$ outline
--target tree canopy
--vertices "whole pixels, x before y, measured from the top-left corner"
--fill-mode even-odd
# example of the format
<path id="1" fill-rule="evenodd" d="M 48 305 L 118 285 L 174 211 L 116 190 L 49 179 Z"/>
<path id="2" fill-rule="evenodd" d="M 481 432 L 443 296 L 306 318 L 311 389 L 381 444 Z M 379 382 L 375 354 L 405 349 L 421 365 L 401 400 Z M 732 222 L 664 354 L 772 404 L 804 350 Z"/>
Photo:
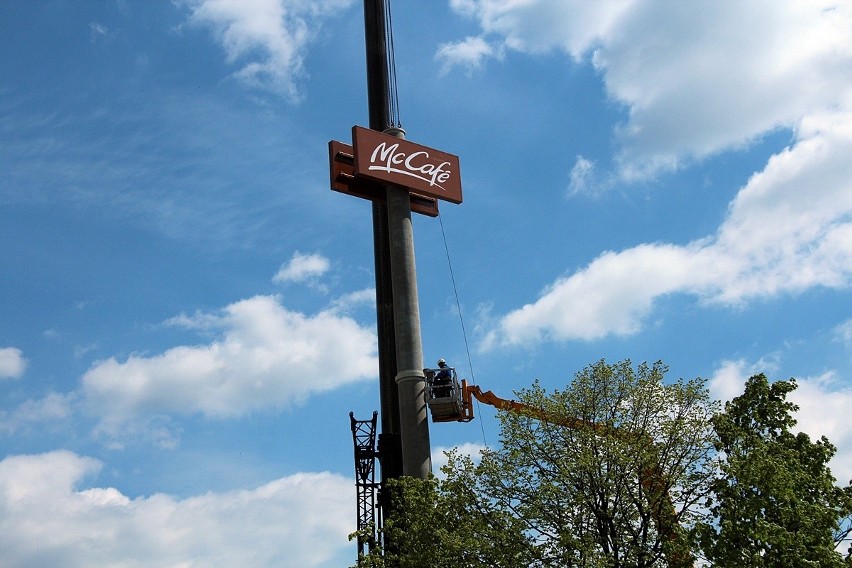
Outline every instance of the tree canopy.
<path id="1" fill-rule="evenodd" d="M 714 418 L 714 428 L 717 435 L 716 448 L 722 455 L 720 476 L 713 481 L 708 505 L 715 521 L 702 527 L 700 538 L 706 557 L 715 567 L 839 567 L 847 565 L 835 546 L 849 531 L 841 529 L 841 521 L 852 513 L 852 494 L 849 487 L 839 488 L 827 465 L 836 450 L 826 437 L 813 442 L 807 434 L 791 431 L 796 424 L 793 414 L 798 408 L 785 397 L 797 387 L 795 379 L 770 383 L 764 374 L 750 377 L 743 393 L 726 404 L 725 411 Z"/>
<path id="2" fill-rule="evenodd" d="M 690 565 L 687 532 L 700 518 L 699 505 L 708 482 L 712 460 L 711 418 L 715 410 L 702 379 L 664 383 L 665 366 L 660 363 L 634 368 L 628 360 L 611 365 L 601 361 L 579 372 L 567 389 L 548 393 L 537 383 L 516 395 L 531 411 L 500 414 L 501 428 L 500 447 L 483 451 L 478 463 L 469 457 L 451 453 L 444 480 L 425 482 L 410 480 L 397 484 L 405 513 L 389 521 L 388 533 L 400 547 L 400 566 L 490 566 L 617 567 L 648 568 L 670 564 Z"/>
<path id="3" fill-rule="evenodd" d="M 725 404 L 724 410 L 710 398 L 705 379 L 664 381 L 667 369 L 662 363 L 633 365 L 628 361 L 609 364 L 602 360 L 583 369 L 565 389 L 546 392 L 538 382 L 516 393 L 522 408 L 498 413 L 502 428 L 498 447 L 483 450 L 478 459 L 451 451 L 442 478 L 393 480 L 387 488 L 397 505 L 383 532 L 394 547 L 359 560 L 358 567 L 441 568 L 475 567 L 646 568 L 682 568 L 695 566 L 748 567 L 852 566 L 851 560 L 836 551 L 836 545 L 849 534 L 852 487 L 838 488 L 827 464 L 836 451 L 825 437 L 814 442 L 805 434 L 793 433 L 795 406 L 785 398 L 796 386 L 795 380 L 770 383 L 763 374 L 749 378 L 742 395 Z"/>

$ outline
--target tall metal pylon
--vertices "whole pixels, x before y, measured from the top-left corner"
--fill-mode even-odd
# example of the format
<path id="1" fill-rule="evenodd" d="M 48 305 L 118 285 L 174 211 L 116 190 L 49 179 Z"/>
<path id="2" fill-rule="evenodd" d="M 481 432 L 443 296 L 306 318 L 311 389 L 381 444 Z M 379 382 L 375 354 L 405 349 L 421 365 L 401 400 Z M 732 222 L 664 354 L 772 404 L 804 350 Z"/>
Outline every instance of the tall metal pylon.
<path id="1" fill-rule="evenodd" d="M 396 345 L 394 325 L 392 286 L 388 237 L 387 207 L 385 202 L 372 201 L 373 242 L 375 268 L 381 426 L 379 437 L 379 448 L 382 486 L 389 479 L 402 477 L 402 466 L 398 389 L 394 379 L 396 372 Z M 382 131 L 390 125 L 388 100 L 389 94 L 389 81 L 386 69 L 387 55 L 384 0 L 364 0 L 365 37 L 369 128 Z M 384 491 L 380 498 L 381 506 L 390 513 L 390 500 Z"/>
<path id="2" fill-rule="evenodd" d="M 381 425 L 377 451 L 373 450 L 371 436 L 375 436 L 375 413 L 372 421 L 357 421 L 350 412 L 355 450 L 356 480 L 359 490 L 359 554 L 379 542 L 386 552 L 395 548 L 378 525 L 397 515 L 388 489 L 390 480 L 406 476 L 425 479 L 431 474 L 431 455 L 426 398 L 427 385 L 424 371 L 413 235 L 412 203 L 416 212 L 436 217 L 438 198 L 461 203 L 461 190 L 457 157 L 406 141 L 399 119 L 389 0 L 364 0 L 365 36 L 369 129 L 353 126 L 353 146 L 332 140 L 329 144 L 332 189 L 371 200 L 375 267 Z M 362 163 L 368 155 L 373 162 L 380 151 L 386 157 L 392 152 L 436 160 L 432 163 L 406 164 L 418 182 L 399 174 L 398 169 Z M 376 455 L 381 465 L 381 483 L 375 483 L 373 465 Z M 373 172 L 386 169 L 389 178 Z M 379 487 L 377 500 L 374 492 Z"/>
<path id="3" fill-rule="evenodd" d="M 385 186 L 387 200 L 373 202 L 373 217 L 381 411 L 381 430 L 379 445 L 383 481 L 404 475 L 425 478 L 431 471 L 429 436 L 425 404 L 425 379 L 422 372 L 423 362 L 409 193 L 397 187 Z M 387 0 L 364 0 L 366 62 L 368 95 L 369 125 L 372 130 L 386 131 L 392 127 L 390 103 L 392 99 L 390 70 L 392 61 L 388 43 L 393 31 L 387 28 L 388 12 Z M 394 129 L 398 136 L 402 130 Z"/>

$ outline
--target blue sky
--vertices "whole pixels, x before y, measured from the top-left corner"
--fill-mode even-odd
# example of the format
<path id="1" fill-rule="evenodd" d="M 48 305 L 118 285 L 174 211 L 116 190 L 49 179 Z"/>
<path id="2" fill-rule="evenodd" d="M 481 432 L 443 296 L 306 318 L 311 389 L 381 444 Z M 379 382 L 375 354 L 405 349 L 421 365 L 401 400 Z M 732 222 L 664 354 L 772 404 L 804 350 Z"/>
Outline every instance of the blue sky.
<path id="1" fill-rule="evenodd" d="M 327 142 L 349 140 L 352 125 L 367 125 L 362 7 L 352 0 L 104 0 L 99 2 L 8 0 L 0 4 L 0 474 L 0 547 L 9 566 L 343 566 L 354 559 L 355 496 L 349 412 L 366 419 L 378 405 L 370 204 L 329 190 Z M 705 376 L 721 401 L 737 395 L 750 373 L 798 379 L 799 426 L 813 436 L 826 435 L 839 449 L 831 467 L 842 482 L 852 478 L 852 437 L 846 424 L 852 389 L 852 5 L 828 0 L 729 2 L 435 0 L 393 3 L 400 114 L 408 139 L 461 157 L 464 203 L 441 205 L 441 220 L 417 216 L 414 223 L 423 342 L 427 364 L 443 356 L 480 385 L 506 396 L 539 378 L 546 388 L 564 387 L 578 370 L 601 359 L 667 362 L 671 378 Z M 497 441 L 497 417 L 484 408 L 479 424 L 430 426 L 436 469 L 444 448 L 475 449 Z"/>

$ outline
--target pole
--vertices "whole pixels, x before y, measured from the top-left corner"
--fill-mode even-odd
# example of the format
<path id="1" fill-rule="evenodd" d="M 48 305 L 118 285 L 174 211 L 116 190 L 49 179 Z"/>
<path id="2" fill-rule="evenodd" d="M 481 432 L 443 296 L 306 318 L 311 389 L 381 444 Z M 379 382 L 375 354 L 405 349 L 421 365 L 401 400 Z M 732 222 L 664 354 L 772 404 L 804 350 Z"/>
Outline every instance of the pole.
<path id="1" fill-rule="evenodd" d="M 381 479 L 383 488 L 387 480 L 402 477 L 402 455 L 400 435 L 399 398 L 395 377 L 397 368 L 392 289 L 388 235 L 387 208 L 384 203 L 373 201 L 372 206 L 377 312 L 377 323 L 381 420 L 381 430 L 378 443 L 381 467 Z M 382 131 L 389 125 L 388 90 L 388 80 L 386 69 L 385 17 L 383 0 L 364 0 L 365 35 L 369 124 L 370 129 Z M 390 515 L 390 498 L 385 492 L 379 497 L 386 517 Z"/>
<path id="2" fill-rule="evenodd" d="M 412 223 L 409 192 L 402 188 L 386 187 L 393 295 L 394 322 L 397 342 L 396 355 L 398 370 L 395 379 L 399 390 L 400 422 L 404 475 L 425 479 L 431 474 L 431 462 L 425 378 L 423 371 L 423 359 L 415 260 L 413 227 Z M 386 131 L 400 138 L 404 137 L 404 132 L 399 128 Z"/>
<path id="3" fill-rule="evenodd" d="M 425 479 L 431 472 L 430 446 L 426 406 L 421 334 L 409 192 L 403 189 L 385 186 L 387 203 L 385 226 L 379 218 L 382 208 L 374 206 L 374 246 L 376 250 L 377 309 L 386 310 L 388 299 L 392 302 L 393 341 L 395 346 L 393 375 L 385 374 L 390 368 L 380 369 L 380 391 L 382 398 L 383 429 L 387 418 L 389 426 L 396 420 L 401 453 L 402 474 Z M 386 17 L 384 0 L 364 0 L 367 64 L 368 102 L 370 109 L 370 128 L 385 131 L 389 126 L 389 89 Z M 380 364 L 390 360 L 390 355 L 382 351 L 391 349 L 391 339 L 379 335 Z M 382 311 L 377 316 L 380 326 L 388 324 L 388 312 Z M 389 261 L 390 285 L 388 289 L 385 261 Z M 397 391 L 395 412 L 391 393 Z M 393 133 L 401 137 L 403 133 L 401 129 L 395 129 Z M 386 479 L 383 462 L 382 479 Z M 388 332 L 387 326 L 380 334 Z"/>

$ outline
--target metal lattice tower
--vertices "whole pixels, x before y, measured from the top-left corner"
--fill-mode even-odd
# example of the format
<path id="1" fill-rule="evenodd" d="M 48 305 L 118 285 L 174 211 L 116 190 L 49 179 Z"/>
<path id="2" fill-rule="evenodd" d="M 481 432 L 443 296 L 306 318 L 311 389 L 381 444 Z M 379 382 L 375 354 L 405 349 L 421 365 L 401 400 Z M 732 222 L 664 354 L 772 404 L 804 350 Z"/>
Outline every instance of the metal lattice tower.
<path id="1" fill-rule="evenodd" d="M 354 448 L 358 516 L 357 521 L 358 538 L 357 543 L 359 556 L 369 552 L 380 544 L 379 540 L 382 533 L 382 517 L 381 512 L 377 505 L 377 494 L 380 484 L 375 481 L 375 465 L 378 454 L 376 450 L 376 434 L 377 414 L 375 410 L 371 419 L 367 420 L 358 420 L 354 419 L 354 413 L 350 412 L 350 417 Z"/>

